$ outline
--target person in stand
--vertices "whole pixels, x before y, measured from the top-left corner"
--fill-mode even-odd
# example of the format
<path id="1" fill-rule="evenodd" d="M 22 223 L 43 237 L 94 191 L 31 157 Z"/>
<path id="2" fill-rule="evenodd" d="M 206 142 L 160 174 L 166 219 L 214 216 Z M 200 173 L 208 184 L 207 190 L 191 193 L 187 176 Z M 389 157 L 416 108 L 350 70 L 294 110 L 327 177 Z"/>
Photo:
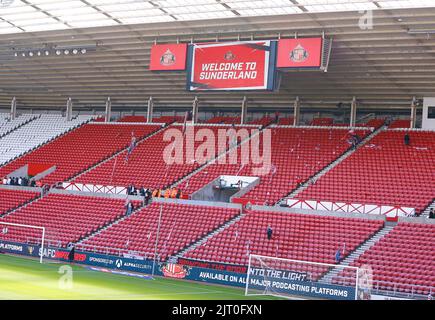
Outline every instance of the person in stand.
<path id="1" fill-rule="evenodd" d="M 75 254 L 75 245 L 73 243 L 69 243 L 68 246 L 69 253 L 68 255 L 68 259 L 70 263 L 74 262 Z"/>
<path id="2" fill-rule="evenodd" d="M 267 236 L 268 240 L 271 240 L 272 238 L 273 230 L 271 226 L 269 225 L 268 224 L 267 231 Z"/>
<path id="3" fill-rule="evenodd" d="M 406 132 L 404 138 L 404 143 L 407 147 L 410 143 L 410 137 L 408 132 Z"/>
<path id="4" fill-rule="evenodd" d="M 435 209 L 433 208 L 431 208 L 429 214 L 429 218 L 431 219 L 435 219 Z"/>

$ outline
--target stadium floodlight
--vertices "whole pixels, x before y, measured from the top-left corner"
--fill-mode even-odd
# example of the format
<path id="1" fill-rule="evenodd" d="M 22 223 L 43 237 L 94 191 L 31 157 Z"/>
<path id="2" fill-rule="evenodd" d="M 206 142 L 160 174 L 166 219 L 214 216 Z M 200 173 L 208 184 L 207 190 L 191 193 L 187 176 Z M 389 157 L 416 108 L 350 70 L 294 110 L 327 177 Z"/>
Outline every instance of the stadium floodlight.
<path id="1" fill-rule="evenodd" d="M 69 50 L 67 48 L 65 51 L 64 49 L 64 54 L 67 55 L 69 54 Z"/>
<path id="2" fill-rule="evenodd" d="M 0 221 L 0 226 L 1 232 L 0 243 L 2 239 L 3 240 L 10 242 L 16 242 L 13 238 L 9 239 L 8 240 L 8 235 L 10 234 L 14 234 L 19 230 L 23 229 L 27 230 L 31 229 L 38 230 L 41 234 L 40 250 L 39 254 L 40 258 L 40 262 L 42 265 L 43 261 L 44 252 L 45 234 L 45 227 L 29 225 L 12 223 L 4 222 Z M 32 232 L 29 233 L 32 234 Z"/>
<path id="3" fill-rule="evenodd" d="M 78 50 L 77 49 L 73 49 L 72 52 L 75 56 L 78 52 Z"/>
<path id="4" fill-rule="evenodd" d="M 32 57 L 33 57 L 34 53 L 33 55 L 33 52 L 29 52 L 29 56 Z"/>
<path id="5" fill-rule="evenodd" d="M 309 298 L 331 299 L 356 300 L 361 296 L 359 290 L 359 267 L 296 260 L 250 254 L 249 259 L 246 279 L 245 296 L 255 296 L 268 295 L 290 299 L 297 299 L 303 296 Z"/>
<path id="6" fill-rule="evenodd" d="M 81 48 L 81 53 L 84 54 L 88 51 L 84 48 L 82 50 Z"/>
<path id="7" fill-rule="evenodd" d="M 61 51 L 60 50 L 57 50 L 55 51 L 56 55 L 59 55 L 57 56 L 61 55 Z"/>

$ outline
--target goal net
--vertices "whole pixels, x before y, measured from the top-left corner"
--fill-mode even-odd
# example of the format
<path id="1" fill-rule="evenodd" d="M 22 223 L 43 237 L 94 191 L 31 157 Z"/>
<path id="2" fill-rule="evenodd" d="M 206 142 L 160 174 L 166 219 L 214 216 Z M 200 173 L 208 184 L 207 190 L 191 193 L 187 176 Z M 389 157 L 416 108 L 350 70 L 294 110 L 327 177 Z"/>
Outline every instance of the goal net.
<path id="1" fill-rule="evenodd" d="M 316 299 L 353 300 L 358 299 L 358 268 L 356 267 L 338 265 L 287 259 L 250 254 L 246 280 L 245 296 L 264 295 L 268 295 L 293 299 L 301 298 Z"/>
<path id="2" fill-rule="evenodd" d="M 45 227 L 13 223 L 3 222 L 0 221 L 0 252 L 3 252 L 15 254 L 22 254 L 39 257 L 40 263 L 43 262 L 45 239 Z"/>

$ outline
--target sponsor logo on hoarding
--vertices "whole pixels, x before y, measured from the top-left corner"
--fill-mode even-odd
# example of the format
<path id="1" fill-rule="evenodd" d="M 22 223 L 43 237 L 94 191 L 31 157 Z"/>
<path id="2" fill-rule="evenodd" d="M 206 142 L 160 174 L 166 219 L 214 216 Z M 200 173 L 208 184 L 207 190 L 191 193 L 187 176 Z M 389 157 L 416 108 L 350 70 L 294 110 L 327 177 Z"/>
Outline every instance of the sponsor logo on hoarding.
<path id="1" fill-rule="evenodd" d="M 23 246 L 15 244 L 4 243 L 0 243 L 0 249 L 2 249 L 15 252 L 23 252 Z"/>
<path id="2" fill-rule="evenodd" d="M 165 53 L 161 56 L 160 60 L 160 64 L 163 66 L 169 66 L 174 65 L 176 61 L 176 56 L 169 50 L 171 49 L 167 49 Z"/>

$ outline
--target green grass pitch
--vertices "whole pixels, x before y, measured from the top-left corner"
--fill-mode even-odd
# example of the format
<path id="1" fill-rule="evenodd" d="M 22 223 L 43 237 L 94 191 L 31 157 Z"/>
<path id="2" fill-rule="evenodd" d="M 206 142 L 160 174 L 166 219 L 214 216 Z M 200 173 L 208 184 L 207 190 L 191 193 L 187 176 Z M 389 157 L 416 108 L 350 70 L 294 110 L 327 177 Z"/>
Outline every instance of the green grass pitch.
<path id="1" fill-rule="evenodd" d="M 73 265 L 73 286 L 69 289 L 60 289 L 59 280 L 62 275 L 58 273 L 61 264 L 40 264 L 38 261 L 26 258 L 4 255 L 0 255 L 0 299 L 39 299 L 48 300 L 52 299 L 71 300 L 105 299 L 120 300 L 126 299 L 131 300 L 141 299 L 148 300 L 216 300 L 237 300 L 246 298 L 242 289 L 198 283 L 173 279 L 155 278 L 150 280 L 89 270 L 81 266 Z M 273 299 L 269 295 L 259 297 L 248 297 L 259 299 Z"/>

